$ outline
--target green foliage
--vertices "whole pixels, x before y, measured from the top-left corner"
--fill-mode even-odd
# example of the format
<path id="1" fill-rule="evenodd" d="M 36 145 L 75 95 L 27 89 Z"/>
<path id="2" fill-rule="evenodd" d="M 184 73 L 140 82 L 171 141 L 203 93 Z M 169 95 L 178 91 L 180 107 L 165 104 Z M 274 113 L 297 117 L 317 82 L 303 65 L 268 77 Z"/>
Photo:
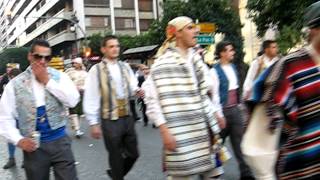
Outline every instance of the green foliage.
<path id="1" fill-rule="evenodd" d="M 17 48 L 10 48 L 6 49 L 0 53 L 0 74 L 2 74 L 6 72 L 6 64 L 9 63 L 18 63 L 20 64 L 20 68 L 21 70 L 25 70 L 28 67 L 29 63 L 27 59 L 28 49 L 29 48 L 24 47 L 21 47 Z"/>
<path id="2" fill-rule="evenodd" d="M 279 32 L 277 35 L 277 40 L 279 43 L 281 52 L 286 52 L 290 48 L 291 48 L 301 41 L 301 30 L 303 26 L 302 18 L 305 10 L 307 6 L 319 0 L 289 0 L 248 0 L 247 8 L 249 9 L 250 16 L 253 20 L 257 26 L 258 36 L 263 37 L 265 33 L 269 27 L 277 27 Z"/>
<path id="3" fill-rule="evenodd" d="M 289 26 L 285 26 L 280 30 L 281 31 L 278 33 L 282 35 L 277 37 L 277 41 L 280 51 L 281 52 L 285 54 L 288 53 L 286 52 L 295 45 L 299 43 L 302 40 L 300 31 L 298 31 L 295 29 L 293 29 Z"/>
<path id="4" fill-rule="evenodd" d="M 99 33 L 91 35 L 88 39 L 89 39 L 89 44 L 88 44 L 91 49 L 92 52 L 91 53 L 92 56 L 102 56 L 102 53 L 100 51 L 101 40 L 104 35 L 102 33 Z"/>

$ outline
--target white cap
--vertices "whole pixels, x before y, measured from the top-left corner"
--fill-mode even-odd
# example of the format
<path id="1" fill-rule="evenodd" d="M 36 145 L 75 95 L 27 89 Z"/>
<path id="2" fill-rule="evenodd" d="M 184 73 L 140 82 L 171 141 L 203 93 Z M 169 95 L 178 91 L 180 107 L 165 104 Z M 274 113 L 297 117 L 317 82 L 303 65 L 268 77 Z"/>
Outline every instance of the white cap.
<path id="1" fill-rule="evenodd" d="M 82 64 L 83 62 L 81 57 L 76 57 L 78 58 L 75 58 L 71 61 L 74 63 Z"/>

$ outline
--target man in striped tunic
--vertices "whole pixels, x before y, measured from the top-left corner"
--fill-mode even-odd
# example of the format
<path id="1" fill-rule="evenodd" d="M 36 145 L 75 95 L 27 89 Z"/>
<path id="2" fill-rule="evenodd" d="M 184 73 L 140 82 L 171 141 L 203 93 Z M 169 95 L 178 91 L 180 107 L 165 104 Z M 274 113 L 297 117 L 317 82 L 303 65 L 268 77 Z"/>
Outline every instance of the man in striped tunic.
<path id="1" fill-rule="evenodd" d="M 209 72 L 201 57 L 194 48 L 198 31 L 193 22 L 190 18 L 182 16 L 174 19 L 168 23 L 167 32 L 167 39 L 159 50 L 157 59 L 151 70 L 150 76 L 146 81 L 144 86 L 145 94 L 144 100 L 147 106 L 147 116 L 159 127 L 164 146 L 164 167 L 168 174 L 174 180 L 191 180 L 197 178 L 198 175 L 202 175 L 206 179 L 220 175 L 223 170 L 217 169 L 211 146 L 212 141 L 210 134 L 214 135 L 219 133 L 220 129 L 217 122 L 213 116 L 215 111 L 207 94 L 210 88 Z M 221 127 L 224 128 L 224 122 L 220 122 Z"/>
<path id="2" fill-rule="evenodd" d="M 278 164 L 277 173 L 280 179 L 306 179 L 311 180 L 320 179 L 320 1 L 311 5 L 307 10 L 305 17 L 305 22 L 309 29 L 309 46 L 290 54 L 279 61 L 275 66 L 265 82 L 274 86 L 263 95 L 269 97 L 269 103 L 268 112 L 272 120 L 270 126 L 272 129 L 276 128 L 283 118 L 277 114 L 277 110 L 284 112 L 285 118 L 285 126 L 290 134 L 288 142 L 281 148 L 280 157 Z"/>

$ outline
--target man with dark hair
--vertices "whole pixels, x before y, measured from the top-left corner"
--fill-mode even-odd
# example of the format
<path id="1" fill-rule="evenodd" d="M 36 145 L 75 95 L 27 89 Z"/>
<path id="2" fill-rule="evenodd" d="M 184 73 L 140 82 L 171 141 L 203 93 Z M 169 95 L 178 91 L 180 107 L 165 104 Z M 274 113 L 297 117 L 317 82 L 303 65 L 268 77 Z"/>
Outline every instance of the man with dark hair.
<path id="1" fill-rule="evenodd" d="M 79 100 L 79 94 L 75 86 L 66 74 L 49 67 L 48 64 L 51 59 L 51 49 L 49 43 L 43 40 L 35 40 L 32 45 L 27 57 L 31 65 L 22 73 L 7 84 L 0 102 L 0 134 L 7 138 L 11 142 L 19 147 L 23 150 L 24 158 L 24 164 L 27 180 L 49 180 L 51 167 L 53 168 L 55 179 L 60 180 L 74 180 L 78 179 L 77 177 L 74 158 L 71 148 L 71 142 L 66 133 L 65 127 L 68 118 L 65 111 L 66 107 L 74 107 Z M 19 126 L 19 129 L 16 128 L 16 118 Z"/>
<path id="2" fill-rule="evenodd" d="M 140 92 L 137 85 L 138 83 L 134 75 L 132 70 L 128 64 L 118 60 L 120 49 L 120 45 L 116 36 L 106 36 L 102 42 L 101 51 L 104 55 L 102 62 L 98 63 L 91 68 L 86 79 L 85 86 L 83 106 L 86 118 L 90 124 L 91 136 L 96 139 L 99 139 L 103 135 L 106 148 L 109 153 L 109 162 L 111 169 L 107 170 L 108 175 L 114 180 L 123 180 L 125 175 L 130 171 L 138 157 L 138 147 L 134 120 L 130 114 L 129 101 L 130 96 Z"/>
<path id="3" fill-rule="evenodd" d="M 243 95 L 242 95 L 244 100 L 248 100 L 251 94 L 254 80 L 260 75 L 263 70 L 269 67 L 273 64 L 278 60 L 279 60 L 277 43 L 273 40 L 267 40 L 262 43 L 262 45 L 263 51 L 262 49 L 263 54 L 258 57 L 252 62 L 248 71 L 246 77 L 245 81 L 243 85 Z"/>
<path id="4" fill-rule="evenodd" d="M 6 72 L 2 77 L 0 81 L 0 98 L 4 90 L 5 85 L 9 82 L 9 77 L 8 75 L 12 68 L 9 64 L 8 65 L 7 63 Z"/>
<path id="5" fill-rule="evenodd" d="M 280 146 L 280 153 L 277 165 L 277 178 L 281 180 L 288 179 L 298 179 L 311 180 L 320 179 L 320 87 L 320 0 L 307 8 L 304 18 L 304 23 L 308 30 L 308 45 L 284 57 L 275 64 L 264 82 L 265 87 L 270 87 L 262 93 L 262 101 L 267 103 L 267 112 L 270 124 L 268 125 L 270 132 L 275 132 L 275 128 L 285 128 L 285 132 L 289 133 L 288 141 Z M 261 139 L 262 143 L 265 140 Z"/>
<path id="6" fill-rule="evenodd" d="M 222 112 L 218 118 L 226 118 L 226 128 L 222 130 L 221 135 L 224 141 L 230 135 L 231 144 L 235 155 L 239 165 L 241 180 L 248 180 L 253 179 L 250 169 L 244 160 L 240 146 L 244 130 L 243 125 L 243 118 L 239 106 L 240 101 L 239 98 L 239 83 L 238 74 L 236 69 L 232 62 L 234 58 L 235 52 L 234 47 L 232 43 L 227 41 L 222 41 L 217 44 L 215 53 L 216 57 L 219 61 L 211 70 L 213 81 L 218 88 L 221 107 L 223 108 Z"/>

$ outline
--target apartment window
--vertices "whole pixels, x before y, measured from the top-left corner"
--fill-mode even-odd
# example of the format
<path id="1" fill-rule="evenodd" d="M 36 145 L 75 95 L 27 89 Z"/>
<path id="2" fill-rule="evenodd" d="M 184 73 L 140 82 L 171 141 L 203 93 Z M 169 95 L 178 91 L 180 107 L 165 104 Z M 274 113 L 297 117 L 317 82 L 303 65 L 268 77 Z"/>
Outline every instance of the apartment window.
<path id="1" fill-rule="evenodd" d="M 114 1 L 114 7 L 117 8 L 121 8 L 122 7 L 122 3 L 121 0 L 118 0 Z M 133 1 L 134 0 L 132 0 L 132 1 Z"/>
<path id="2" fill-rule="evenodd" d="M 87 26 L 91 26 L 92 25 L 91 22 L 91 18 L 90 17 L 86 17 L 85 20 L 85 25 Z"/>
<path id="3" fill-rule="evenodd" d="M 100 6 L 109 6 L 110 1 L 108 0 L 84 0 L 84 4 L 86 5 L 93 6 L 95 5 Z M 117 1 L 119 0 L 115 0 Z"/>
<path id="4" fill-rule="evenodd" d="M 93 16 L 95 17 L 90 17 L 91 19 L 91 26 L 94 27 L 104 27 L 105 25 L 105 18 L 100 16 Z"/>
<path id="5" fill-rule="evenodd" d="M 143 31 L 148 30 L 148 27 L 149 29 L 151 22 L 152 24 L 152 20 L 148 19 L 140 19 L 140 29 Z"/>
<path id="6" fill-rule="evenodd" d="M 144 11 L 152 11 L 153 7 L 152 0 L 139 0 L 138 6 L 139 4 L 139 10 Z"/>
<path id="7" fill-rule="evenodd" d="M 46 1 L 47 0 L 42 0 L 37 4 L 36 9 L 37 10 L 38 10 L 45 5 Z"/>
<path id="8" fill-rule="evenodd" d="M 127 9 L 134 9 L 134 0 L 121 0 L 122 1 L 122 8 Z M 117 0 L 119 1 L 121 1 L 119 0 Z"/>
<path id="9" fill-rule="evenodd" d="M 124 19 L 124 28 L 134 28 L 135 27 L 134 20 L 132 19 Z"/>
<path id="10" fill-rule="evenodd" d="M 106 17 L 104 19 L 104 24 L 105 26 L 109 26 L 109 19 L 110 18 Z"/>
<path id="11" fill-rule="evenodd" d="M 130 18 L 116 18 L 115 21 L 116 29 L 131 29 L 135 28 L 135 23 L 134 19 Z"/>

